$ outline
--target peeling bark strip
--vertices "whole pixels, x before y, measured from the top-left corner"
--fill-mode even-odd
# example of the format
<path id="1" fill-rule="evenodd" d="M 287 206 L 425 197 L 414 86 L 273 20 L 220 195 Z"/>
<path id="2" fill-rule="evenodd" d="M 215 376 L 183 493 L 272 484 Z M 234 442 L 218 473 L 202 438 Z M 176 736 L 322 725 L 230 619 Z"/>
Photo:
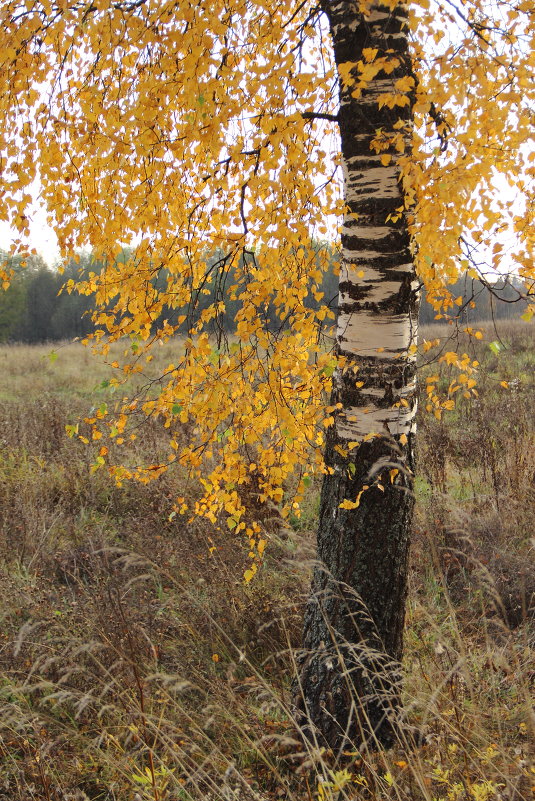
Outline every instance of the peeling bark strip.
<path id="1" fill-rule="evenodd" d="M 340 82 L 340 127 L 347 212 L 343 227 L 337 336 L 338 353 L 346 359 L 346 367 L 335 374 L 332 403 L 340 406 L 328 435 L 325 458 L 330 474 L 325 477 L 322 491 L 318 540 L 318 561 L 305 618 L 304 646 L 296 698 L 306 736 L 332 748 L 359 747 L 364 741 L 381 747 L 391 744 L 399 732 L 400 678 L 409 540 L 413 506 L 412 477 L 416 403 L 415 363 L 409 348 L 415 343 L 419 296 L 405 217 L 397 211 L 404 205 L 399 178 L 399 154 L 392 146 L 387 166 L 370 146 L 378 131 L 393 132 L 396 121 L 411 121 L 412 100 L 405 106 L 380 106 L 377 99 L 385 93 L 396 94 L 395 81 L 412 75 L 406 31 L 406 8 L 372 3 L 367 15 L 360 12 L 357 0 L 323 0 L 322 8 L 328 17 L 337 65 L 366 61 L 365 48 L 377 49 L 376 58 L 396 58 L 400 64 L 389 74 L 383 70 L 354 98 L 354 84 Z M 350 73 L 358 80 L 358 68 Z"/>

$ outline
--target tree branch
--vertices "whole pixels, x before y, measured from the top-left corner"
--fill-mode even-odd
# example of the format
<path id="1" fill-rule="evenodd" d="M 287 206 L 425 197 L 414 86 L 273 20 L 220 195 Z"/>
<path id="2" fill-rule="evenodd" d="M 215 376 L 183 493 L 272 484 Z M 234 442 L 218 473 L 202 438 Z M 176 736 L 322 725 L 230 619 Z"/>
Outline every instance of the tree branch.
<path id="1" fill-rule="evenodd" d="M 309 111 L 302 112 L 303 119 L 323 119 L 334 122 L 339 122 L 339 116 L 327 113 Z"/>

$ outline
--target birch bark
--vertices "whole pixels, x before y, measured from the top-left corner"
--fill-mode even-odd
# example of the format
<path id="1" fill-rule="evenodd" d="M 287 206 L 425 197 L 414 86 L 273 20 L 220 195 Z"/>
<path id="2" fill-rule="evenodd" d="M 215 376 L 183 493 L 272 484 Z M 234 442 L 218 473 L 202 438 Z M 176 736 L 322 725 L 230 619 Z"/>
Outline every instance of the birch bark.
<path id="1" fill-rule="evenodd" d="M 345 357 L 346 367 L 335 374 L 332 404 L 339 404 L 334 425 L 329 429 L 325 455 L 329 473 L 325 476 L 321 498 L 317 562 L 304 625 L 304 642 L 296 697 L 306 735 L 334 749 L 368 743 L 381 747 L 390 745 L 398 734 L 400 703 L 400 677 L 409 544 L 413 504 L 412 485 L 416 403 L 415 365 L 410 346 L 415 344 L 419 295 L 405 216 L 397 211 L 404 203 L 396 148 L 385 151 L 393 156 L 388 164 L 370 146 L 378 131 L 393 131 L 396 121 L 411 122 L 411 104 L 390 108 L 377 102 L 380 95 L 397 92 L 396 81 L 412 74 L 408 52 L 406 8 L 373 2 L 365 14 L 355 0 L 324 0 L 322 7 L 329 20 L 336 61 L 341 73 L 349 63 L 366 62 L 370 49 L 398 63 L 392 71 L 382 70 L 357 97 L 354 83 L 341 81 L 339 118 L 347 211 L 343 227 L 337 334 L 338 355 Z M 339 504 L 358 502 L 358 506 L 343 509 Z"/>

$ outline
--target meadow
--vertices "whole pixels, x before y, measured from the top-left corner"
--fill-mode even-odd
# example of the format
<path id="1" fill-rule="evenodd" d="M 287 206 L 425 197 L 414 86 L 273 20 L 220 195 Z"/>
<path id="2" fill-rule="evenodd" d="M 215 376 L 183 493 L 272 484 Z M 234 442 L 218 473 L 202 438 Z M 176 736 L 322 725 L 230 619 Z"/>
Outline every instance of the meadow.
<path id="1" fill-rule="evenodd" d="M 91 472 L 92 451 L 64 431 L 109 397 L 109 369 L 79 344 L 0 347 L 0 680 L 0 800 L 31 801 L 344 801 L 528 801 L 535 788 L 533 760 L 535 721 L 531 704 L 535 664 L 535 592 L 533 523 L 535 504 L 535 345 L 532 325 L 506 322 L 496 332 L 489 326 L 482 341 L 467 339 L 459 345 L 479 361 L 478 398 L 464 400 L 440 418 L 420 412 L 417 504 L 405 643 L 405 705 L 408 723 L 422 734 L 420 746 L 403 739 L 389 752 L 348 751 L 340 763 L 329 752 L 304 745 L 291 716 L 291 687 L 314 549 L 319 480 L 311 485 L 300 518 L 285 523 L 272 508 L 261 518 L 270 541 L 260 570 L 250 585 L 241 579 L 250 559 L 240 537 L 219 533 L 210 521 L 170 515 L 174 497 L 194 498 L 197 488 L 177 469 L 148 485 L 130 482 L 118 488 L 102 470 Z M 131 458 L 144 458 L 157 451 L 165 434 L 154 421 L 141 425 Z M 439 374 L 439 385 L 449 385 L 448 366 L 432 362 L 421 370 Z M 172 342 L 157 350 L 152 372 L 169 361 Z M 424 330 L 426 339 L 444 335 L 444 326 Z"/>

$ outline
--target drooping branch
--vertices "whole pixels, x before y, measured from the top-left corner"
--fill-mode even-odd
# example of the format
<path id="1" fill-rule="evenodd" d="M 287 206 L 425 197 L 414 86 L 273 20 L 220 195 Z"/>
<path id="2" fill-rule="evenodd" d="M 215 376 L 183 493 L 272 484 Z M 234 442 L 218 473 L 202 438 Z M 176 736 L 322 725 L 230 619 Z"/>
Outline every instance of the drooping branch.
<path id="1" fill-rule="evenodd" d="M 329 113 L 317 112 L 310 111 L 301 112 L 304 119 L 311 119 L 309 120 L 318 119 L 322 119 L 334 122 L 339 122 L 339 114 L 334 115 Z"/>

